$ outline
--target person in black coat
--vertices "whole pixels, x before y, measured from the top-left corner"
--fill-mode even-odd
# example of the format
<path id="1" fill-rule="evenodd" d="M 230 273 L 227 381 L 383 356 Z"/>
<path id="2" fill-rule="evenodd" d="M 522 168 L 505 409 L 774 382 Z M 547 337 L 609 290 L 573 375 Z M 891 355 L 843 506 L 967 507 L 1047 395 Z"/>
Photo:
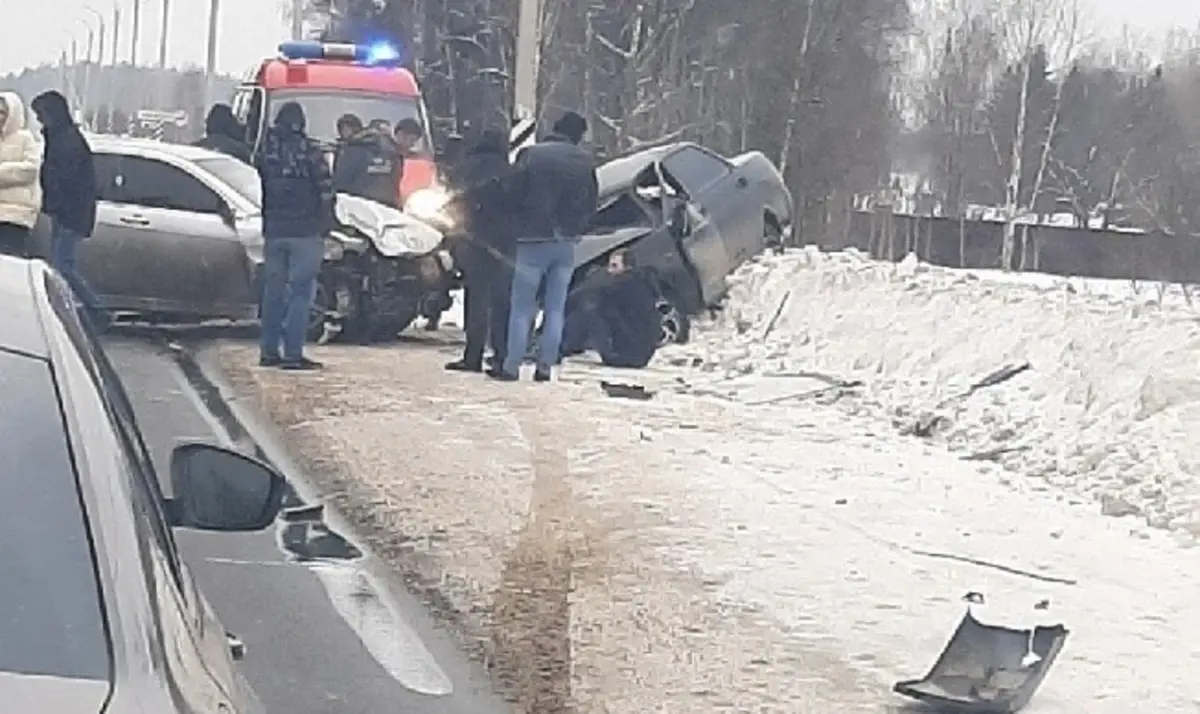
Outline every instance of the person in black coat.
<path id="1" fill-rule="evenodd" d="M 399 181 L 402 170 L 402 159 L 389 133 L 368 127 L 364 128 L 361 120 L 353 114 L 345 114 L 338 121 L 337 128 L 339 136 L 337 151 L 333 166 L 333 181 L 335 190 L 394 207 L 398 204 Z"/>
<path id="2" fill-rule="evenodd" d="M 58 91 L 49 91 L 36 96 L 30 107 L 41 125 L 44 138 L 44 153 L 39 180 L 42 193 L 42 211 L 52 222 L 50 263 L 68 282 L 98 328 L 104 327 L 108 321 L 100 299 L 77 270 L 76 257 L 80 243 L 92 235 L 96 218 L 97 189 L 91 148 L 73 118 L 67 100 Z"/>
<path id="3" fill-rule="evenodd" d="M 252 162 L 251 152 L 245 141 L 245 131 L 234 115 L 229 105 L 217 103 L 210 108 L 205 121 L 205 136 L 191 144 L 195 146 L 210 149 L 236 158 L 248 164 Z"/>
<path id="4" fill-rule="evenodd" d="M 497 335 L 500 321 L 507 325 L 507 295 L 510 285 L 504 278 L 506 272 L 505 258 L 512 253 L 511 243 L 513 239 L 508 224 L 503 182 L 510 169 L 507 134 L 498 130 L 485 130 L 467 150 L 458 169 L 460 201 L 466 220 L 466 237 L 460 241 L 457 261 L 463 270 L 466 344 L 462 359 L 446 364 L 447 370 L 482 372 L 485 346 L 490 342 L 495 356 L 503 359 L 502 345 L 507 341 L 506 329 Z M 504 302 L 497 300 L 503 292 Z"/>
<path id="5" fill-rule="evenodd" d="M 568 313 L 563 344 L 563 354 L 567 356 L 591 349 L 597 351 L 604 365 L 625 368 L 643 368 L 649 363 L 660 344 L 661 320 L 657 307 L 659 294 L 652 270 L 637 267 L 630 252 L 618 249 L 610 257 L 607 269 L 608 279 L 585 294 L 576 296 L 575 307 Z"/>

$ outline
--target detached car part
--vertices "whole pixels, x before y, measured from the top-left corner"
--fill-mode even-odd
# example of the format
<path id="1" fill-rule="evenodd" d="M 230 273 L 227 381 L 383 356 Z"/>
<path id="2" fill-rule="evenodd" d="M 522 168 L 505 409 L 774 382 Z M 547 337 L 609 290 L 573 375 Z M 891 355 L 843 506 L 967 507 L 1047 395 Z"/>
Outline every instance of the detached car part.
<path id="1" fill-rule="evenodd" d="M 958 627 L 933 667 L 924 678 L 897 682 L 893 688 L 894 692 L 935 706 L 942 710 L 978 714 L 1012 714 L 1028 704 L 1061 650 L 1069 631 L 1061 625 L 1036 627 L 1031 630 L 1020 630 L 983 624 L 968 610 Z"/>

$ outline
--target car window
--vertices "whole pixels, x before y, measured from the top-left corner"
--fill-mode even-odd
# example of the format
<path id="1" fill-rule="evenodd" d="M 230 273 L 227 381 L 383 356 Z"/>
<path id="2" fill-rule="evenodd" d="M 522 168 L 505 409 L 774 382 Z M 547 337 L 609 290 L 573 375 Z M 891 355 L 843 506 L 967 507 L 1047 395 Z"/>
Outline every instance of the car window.
<path id="1" fill-rule="evenodd" d="M 114 203 L 209 214 L 219 214 L 222 199 L 216 193 L 197 179 L 178 168 L 158 160 L 109 153 L 105 175 L 97 174 L 99 195 Z M 102 185 L 99 180 L 107 181 Z"/>
<path id="2" fill-rule="evenodd" d="M 109 647 L 96 564 L 56 386 L 48 362 L 0 350 L 0 384 L 6 397 L 0 401 L 0 434 L 4 434 L 4 458 L 0 467 L 0 561 L 5 569 L 0 582 L 0 671 L 83 679 L 108 680 L 110 667 Z"/>
<path id="3" fill-rule="evenodd" d="M 132 406 L 116 372 L 95 336 L 85 327 L 86 321 L 69 298 L 65 288 L 50 273 L 46 273 L 45 284 L 51 307 L 88 372 L 101 397 L 123 447 L 137 507 L 150 527 L 151 535 L 166 555 L 176 583 L 182 589 L 182 576 L 172 531 L 166 523 L 161 504 L 164 498 L 152 460 L 142 438 Z"/>
<path id="4" fill-rule="evenodd" d="M 258 172 L 251 166 L 237 159 L 222 156 L 194 161 L 198 166 L 212 174 L 218 179 L 255 206 L 261 208 L 262 203 L 261 182 Z"/>
<path id="5" fill-rule="evenodd" d="M 721 179 L 731 171 L 730 165 L 722 159 L 695 147 L 684 147 L 666 157 L 662 162 L 662 166 L 676 180 L 680 183 L 689 196 L 695 197 Z"/>

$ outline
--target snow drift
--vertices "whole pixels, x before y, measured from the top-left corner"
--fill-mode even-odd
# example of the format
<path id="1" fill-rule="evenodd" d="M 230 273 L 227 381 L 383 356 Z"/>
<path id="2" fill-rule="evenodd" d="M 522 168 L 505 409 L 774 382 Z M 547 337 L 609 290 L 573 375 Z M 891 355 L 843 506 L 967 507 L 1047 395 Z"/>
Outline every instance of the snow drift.
<path id="1" fill-rule="evenodd" d="M 869 260 L 856 252 L 822 254 L 813 248 L 758 259 L 733 275 L 729 305 L 710 329 L 698 331 L 692 344 L 667 351 L 688 351 L 703 371 L 717 372 L 717 381 L 732 375 L 819 373 L 867 383 L 858 396 L 839 400 L 844 407 L 884 414 L 902 428 L 935 414 L 940 428 L 931 436 L 966 456 L 999 463 L 1007 469 L 1100 501 L 1107 515 L 1144 517 L 1149 525 L 1200 534 L 1197 440 L 1200 436 L 1200 325 L 1183 296 L 1165 295 L 1151 286 L 1138 292 L 1128 283 L 951 270 L 919 264 L 912 255 L 900 265 Z M 971 384 L 997 370 L 1026 362 L 1032 367 L 1005 382 L 956 400 Z"/>

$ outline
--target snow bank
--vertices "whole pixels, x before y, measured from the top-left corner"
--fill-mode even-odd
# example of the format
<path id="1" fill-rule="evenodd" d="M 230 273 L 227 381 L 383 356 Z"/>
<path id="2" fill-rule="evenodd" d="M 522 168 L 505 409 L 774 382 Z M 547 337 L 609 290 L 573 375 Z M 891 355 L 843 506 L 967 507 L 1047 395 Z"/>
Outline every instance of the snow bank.
<path id="1" fill-rule="evenodd" d="M 1149 525 L 1199 534 L 1200 408 L 1200 323 L 1183 297 L 1154 289 L 1131 290 L 1128 283 L 967 272 L 931 267 L 910 259 L 898 265 L 872 261 L 855 252 L 824 254 L 808 249 L 760 258 L 734 275 L 729 306 L 711 328 L 698 330 L 692 344 L 664 351 L 667 359 L 686 357 L 712 384 L 752 375 L 815 372 L 867 383 L 857 396 L 840 400 L 847 408 L 885 415 L 902 428 L 941 419 L 933 436 L 953 449 L 1033 478 L 1035 489 L 1051 485 L 1101 501 L 1106 515 L 1140 515 Z M 1028 362 L 1032 368 L 1004 383 L 954 400 L 974 382 L 1003 367 Z"/>

